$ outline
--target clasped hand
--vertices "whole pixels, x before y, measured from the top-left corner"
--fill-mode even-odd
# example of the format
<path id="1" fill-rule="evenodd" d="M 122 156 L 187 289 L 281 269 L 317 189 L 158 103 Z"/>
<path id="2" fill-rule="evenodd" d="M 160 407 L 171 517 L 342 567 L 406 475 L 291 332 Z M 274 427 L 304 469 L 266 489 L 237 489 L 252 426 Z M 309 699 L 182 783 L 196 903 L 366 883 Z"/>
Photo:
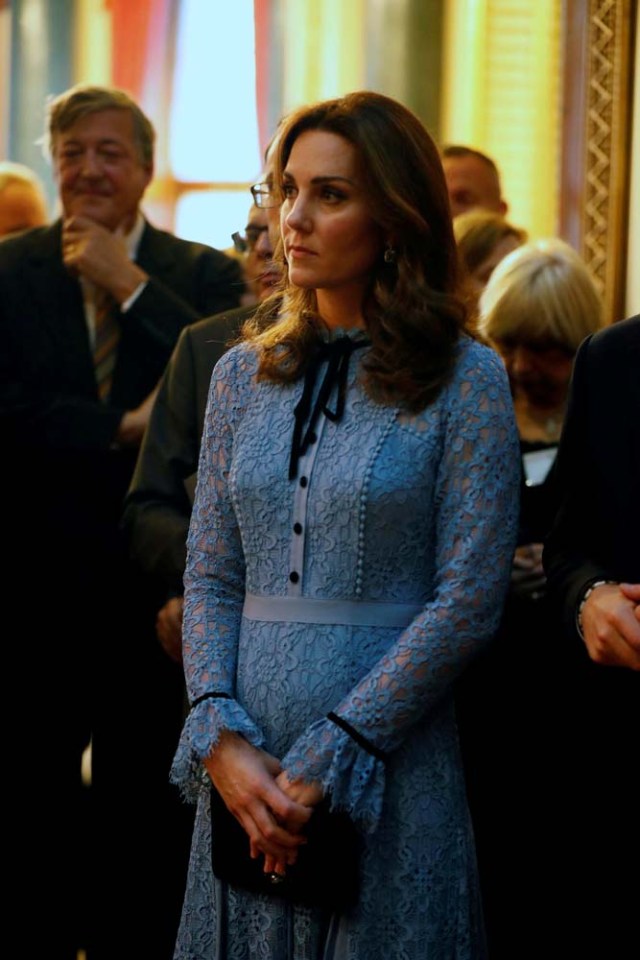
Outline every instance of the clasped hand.
<path id="1" fill-rule="evenodd" d="M 582 615 L 583 635 L 589 655 L 593 661 L 602 665 L 624 667 L 636 671 L 640 671 L 640 584 L 624 584 L 607 583 L 596 587 L 586 601 Z"/>
<path id="2" fill-rule="evenodd" d="M 204 763 L 210 777 L 228 808 L 240 823 L 247 834 L 250 853 L 254 859 L 264 854 L 264 872 L 285 873 L 287 866 L 295 864 L 300 846 L 305 843 L 303 830 L 312 813 L 312 809 L 322 798 L 322 791 L 318 785 L 288 780 L 276 758 L 264 751 L 254 747 L 237 734 L 224 730 L 212 754 Z"/>
<path id="3" fill-rule="evenodd" d="M 515 552 L 512 564 L 511 577 L 511 589 L 513 594 L 521 598 L 538 599 L 544 595 L 546 583 L 546 579 L 542 564 L 542 553 L 543 547 L 542 543 L 530 543 L 518 547 Z"/>
<path id="4" fill-rule="evenodd" d="M 182 663 L 182 625 L 184 602 L 184 597 L 171 597 L 158 612 L 156 620 L 156 634 L 161 645 L 168 656 L 177 663 Z"/>

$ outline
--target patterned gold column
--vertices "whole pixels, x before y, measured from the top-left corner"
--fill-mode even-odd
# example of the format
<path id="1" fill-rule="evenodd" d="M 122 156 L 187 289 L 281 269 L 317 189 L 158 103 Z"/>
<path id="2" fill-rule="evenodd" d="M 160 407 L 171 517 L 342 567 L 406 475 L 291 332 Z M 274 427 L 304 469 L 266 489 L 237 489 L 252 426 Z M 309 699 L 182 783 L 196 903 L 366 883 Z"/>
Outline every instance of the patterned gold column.
<path id="1" fill-rule="evenodd" d="M 565 181 L 571 187 L 563 214 L 563 227 L 585 259 L 604 296 L 606 316 L 609 321 L 619 320 L 624 314 L 625 252 L 629 212 L 629 183 L 633 0 L 568 0 L 566 32 L 574 47 L 567 55 L 567 73 L 565 79 L 567 102 L 563 172 Z M 581 36 L 580 55 L 576 55 L 575 36 Z M 575 170 L 581 177 L 576 183 Z"/>

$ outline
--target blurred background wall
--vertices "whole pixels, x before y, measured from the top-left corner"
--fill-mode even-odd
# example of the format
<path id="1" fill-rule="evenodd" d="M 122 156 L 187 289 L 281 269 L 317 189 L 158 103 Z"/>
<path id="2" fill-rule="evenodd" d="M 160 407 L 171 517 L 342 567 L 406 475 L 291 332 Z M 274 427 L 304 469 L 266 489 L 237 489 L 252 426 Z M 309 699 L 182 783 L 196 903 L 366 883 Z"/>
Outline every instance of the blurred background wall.
<path id="1" fill-rule="evenodd" d="M 596 277 L 607 290 L 611 319 L 640 308 L 638 271 L 626 267 L 640 249 L 638 110 L 637 0 L 348 0 L 58 0 L 0 0 L 0 156 L 31 165 L 44 178 L 55 215 L 55 188 L 40 144 L 46 98 L 77 82 L 112 84 L 130 91 L 157 126 L 158 142 L 155 179 L 144 206 L 155 223 L 190 238 L 228 248 L 232 231 L 242 228 L 247 216 L 247 186 L 259 175 L 262 152 L 280 117 L 296 105 L 361 88 L 377 90 L 401 100 L 421 117 L 438 143 L 453 142 L 474 146 L 492 155 L 501 169 L 511 220 L 527 229 L 533 238 L 561 234 L 592 260 Z M 588 91 L 603 87 L 613 102 L 597 108 L 616 143 L 599 149 L 617 176 L 604 184 L 604 214 L 600 190 L 597 231 L 583 217 L 590 177 L 588 116 L 595 110 Z M 609 63 L 609 72 L 603 81 L 595 61 Z M 566 119 L 583 120 L 579 134 Z M 615 276 L 605 263 L 615 256 Z"/>

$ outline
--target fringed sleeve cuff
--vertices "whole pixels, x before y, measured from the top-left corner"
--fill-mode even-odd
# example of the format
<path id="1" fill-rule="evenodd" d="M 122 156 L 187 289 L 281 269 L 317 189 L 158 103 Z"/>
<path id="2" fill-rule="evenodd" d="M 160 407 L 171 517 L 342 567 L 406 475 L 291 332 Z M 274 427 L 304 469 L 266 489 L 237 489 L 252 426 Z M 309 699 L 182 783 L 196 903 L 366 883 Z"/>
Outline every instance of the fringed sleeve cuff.
<path id="1" fill-rule="evenodd" d="M 203 781 L 203 761 L 211 754 L 224 730 L 229 730 L 239 734 L 255 747 L 260 748 L 264 747 L 264 738 L 262 733 L 237 701 L 232 699 L 204 699 L 193 706 L 185 722 L 170 773 L 170 781 L 179 787 L 184 799 L 195 803 Z"/>
<path id="2" fill-rule="evenodd" d="M 326 795 L 330 796 L 331 809 L 343 809 L 367 832 L 371 833 L 376 829 L 381 813 L 386 779 L 384 763 L 359 745 L 351 736 L 328 719 L 324 719 L 311 725 L 292 747 L 282 761 L 282 766 L 290 780 L 301 780 L 305 782 L 320 781 Z"/>

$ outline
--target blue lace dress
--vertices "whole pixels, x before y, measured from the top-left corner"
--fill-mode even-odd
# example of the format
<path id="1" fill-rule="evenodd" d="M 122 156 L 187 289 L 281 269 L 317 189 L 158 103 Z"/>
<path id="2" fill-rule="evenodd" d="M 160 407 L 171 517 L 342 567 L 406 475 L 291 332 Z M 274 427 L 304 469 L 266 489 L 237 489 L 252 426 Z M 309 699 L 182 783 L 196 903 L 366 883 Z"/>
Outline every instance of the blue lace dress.
<path id="1" fill-rule="evenodd" d="M 435 403 L 416 416 L 371 401 L 358 380 L 365 348 L 351 358 L 343 419 L 319 418 L 315 439 L 300 460 L 296 479 L 288 479 L 294 410 L 303 390 L 302 382 L 284 386 L 255 380 L 257 358 L 251 344 L 234 347 L 218 363 L 212 379 L 188 547 L 185 602 L 184 661 L 191 702 L 209 691 L 226 691 L 234 698 L 201 701 L 187 717 L 171 776 L 198 804 L 186 893 L 174 958 L 184 960 L 479 960 L 485 955 L 475 857 L 451 698 L 452 683 L 479 646 L 491 637 L 499 621 L 515 542 L 518 510 L 519 452 L 510 394 L 501 361 L 488 348 L 463 338 L 454 375 Z M 226 727 L 279 758 L 291 778 L 319 779 L 336 805 L 350 810 L 364 837 L 360 898 L 356 908 L 339 916 L 234 889 L 214 878 L 210 863 L 209 793 L 203 763 Z M 390 758 L 382 763 L 325 716 L 334 710 Z M 357 603 L 366 613 L 354 622 L 341 622 L 340 609 L 353 610 Z M 271 606 L 295 611 L 279 620 L 259 613 Z M 326 616 L 327 600 L 336 601 L 337 617 Z M 407 625 L 389 625 L 403 608 Z"/>

